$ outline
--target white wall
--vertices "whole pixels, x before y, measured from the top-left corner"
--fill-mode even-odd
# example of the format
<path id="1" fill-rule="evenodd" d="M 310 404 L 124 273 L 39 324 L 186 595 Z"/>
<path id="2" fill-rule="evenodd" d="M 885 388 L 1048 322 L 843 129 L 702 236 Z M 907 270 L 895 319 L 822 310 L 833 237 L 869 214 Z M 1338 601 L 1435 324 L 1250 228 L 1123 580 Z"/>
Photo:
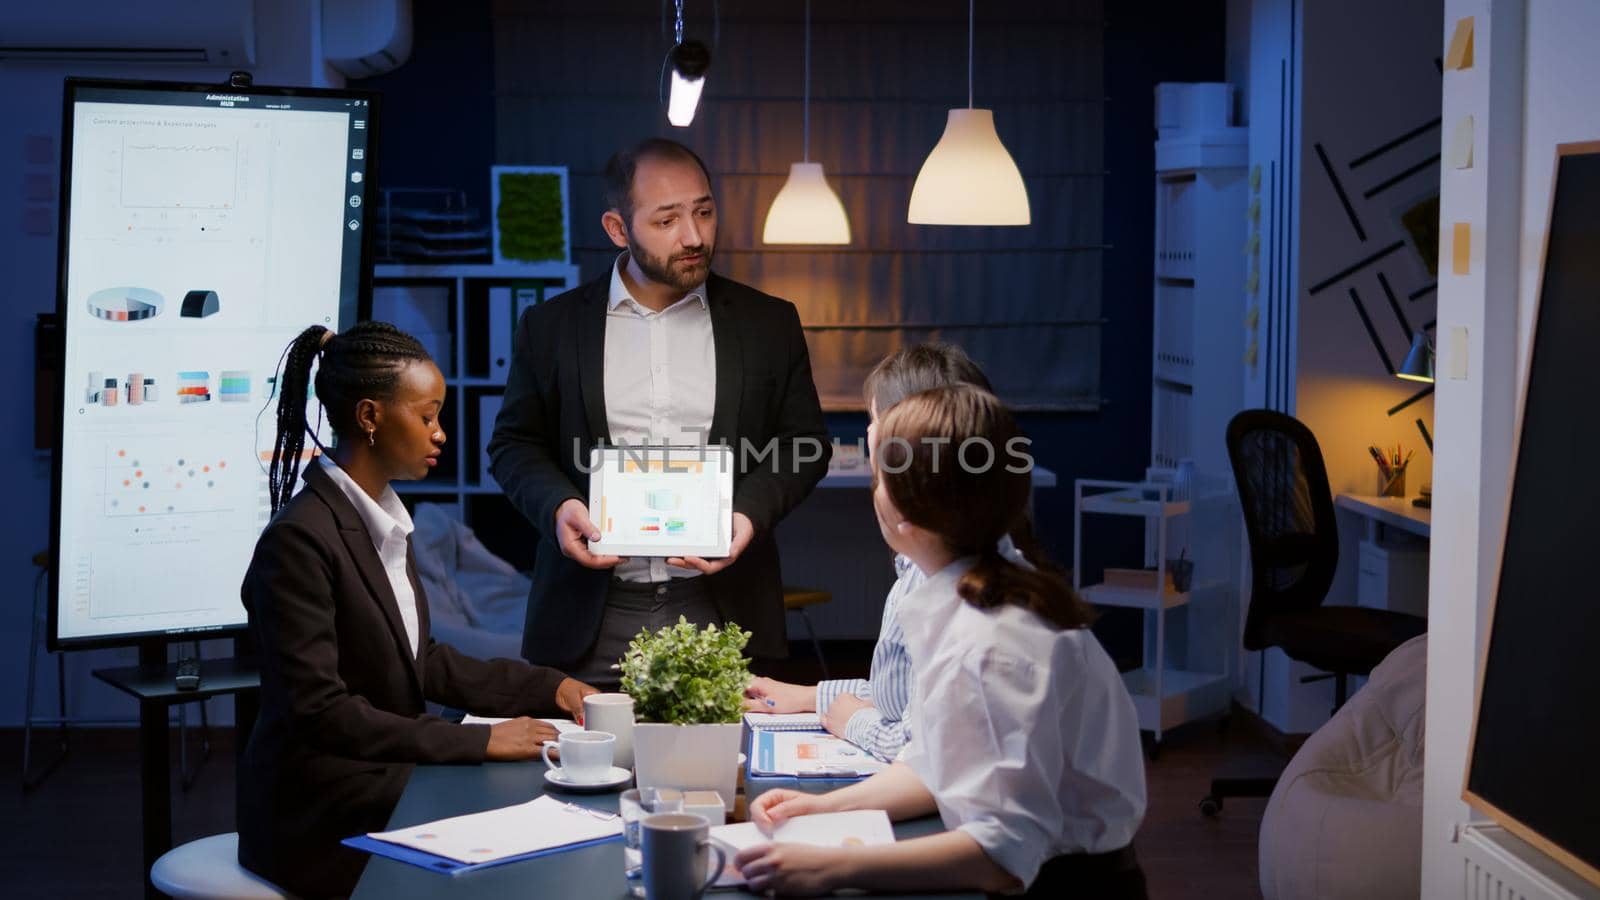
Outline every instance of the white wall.
<path id="1" fill-rule="evenodd" d="M 54 311 L 56 302 L 57 209 L 63 78 L 68 75 L 222 83 L 229 70 L 190 65 L 142 66 L 0 63 L 0 172 L 12 173 L 12 188 L 0 194 L 0 269 L 6 273 L 3 311 L 0 315 L 0 379 L 14 385 L 13 400 L 0 412 L 7 457 L 15 461 L 7 483 L 6 510 L 0 529 L 0 584 L 8 585 L 12 600 L 0 606 L 0 686 L 0 726 L 22 723 L 34 569 L 30 557 L 49 546 L 50 458 L 33 450 L 34 321 L 37 313 Z M 343 80 L 322 61 L 319 34 L 321 0 L 258 0 L 256 7 L 256 64 L 250 69 L 257 84 L 338 87 Z M 79 652 L 68 656 L 69 714 L 83 718 L 133 718 L 137 712 L 133 701 L 90 678 L 90 669 L 133 662 L 133 650 Z M 42 655 L 37 693 L 43 714 L 54 715 L 55 664 Z M 23 186 L 28 176 L 43 176 L 51 186 L 49 199 L 30 200 Z M 73 2 L 79 20 L 93 22 L 99 2 Z M 28 162 L 28 147 L 47 142 L 49 162 Z M 47 234 L 32 233 L 40 217 L 49 224 Z M 222 655 L 226 643 L 206 649 L 207 655 Z M 4 30 L 5 12 L 0 12 L 0 31 Z"/>
<path id="2" fill-rule="evenodd" d="M 1430 630 L 1424 823 L 1424 896 L 1434 899 L 1463 896 L 1463 852 L 1454 839 L 1459 825 L 1476 818 L 1461 800 L 1481 646 L 1496 583 L 1511 470 L 1512 446 L 1536 307 L 1557 144 L 1600 139 L 1600 106 L 1593 101 L 1592 86 L 1600 81 L 1600 56 L 1594 52 L 1600 31 L 1600 5 L 1588 0 L 1447 0 L 1443 40 L 1447 42 L 1458 18 L 1475 18 L 1475 60 L 1472 70 L 1450 73 L 1443 96 L 1446 127 L 1464 115 L 1475 116 L 1478 160 L 1471 171 L 1447 173 L 1443 185 L 1442 220 L 1469 222 L 1473 227 L 1472 274 L 1441 283 L 1441 326 L 1467 327 L 1467 380 L 1439 382 L 1440 458 L 1435 478 L 1436 510 L 1430 590 Z M 1452 565 L 1452 560 L 1476 560 L 1476 566 Z"/>

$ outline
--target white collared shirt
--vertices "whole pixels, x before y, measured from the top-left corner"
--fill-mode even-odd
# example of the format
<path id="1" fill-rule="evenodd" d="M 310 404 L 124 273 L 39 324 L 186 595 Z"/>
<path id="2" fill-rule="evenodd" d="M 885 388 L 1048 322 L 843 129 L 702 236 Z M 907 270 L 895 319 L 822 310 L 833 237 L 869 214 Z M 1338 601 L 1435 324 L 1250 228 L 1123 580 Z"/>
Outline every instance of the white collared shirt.
<path id="1" fill-rule="evenodd" d="M 703 445 L 708 441 L 715 403 L 716 382 L 713 331 L 704 283 L 696 287 L 676 303 L 657 313 L 633 299 L 620 273 L 629 256 L 625 251 L 615 261 L 610 284 L 604 346 L 603 387 L 608 431 L 613 443 L 638 447 L 644 444 Z M 632 582 L 661 582 L 673 577 L 690 577 L 700 574 L 697 570 L 667 566 L 663 558 L 631 558 L 613 569 L 614 578 Z"/>
<path id="2" fill-rule="evenodd" d="M 326 472 L 353 504 L 369 532 L 393 592 L 414 659 L 419 651 L 420 626 L 416 595 L 407 571 L 408 538 L 414 529 L 413 521 L 392 487 L 386 484 L 380 501 L 375 501 L 330 457 L 323 454 L 320 458 Z"/>
<path id="3" fill-rule="evenodd" d="M 1034 614 L 1012 604 L 981 611 L 958 596 L 957 584 L 976 558 L 954 561 L 904 598 L 899 607 L 907 644 L 917 669 L 911 705 L 916 730 L 902 757 L 933 794 L 946 827 L 967 832 L 993 861 L 1029 886 L 1043 863 L 1059 854 L 1109 852 L 1130 844 L 1147 808 L 1144 767 L 1135 707 L 1114 664 L 1087 627 L 1059 631 Z"/>

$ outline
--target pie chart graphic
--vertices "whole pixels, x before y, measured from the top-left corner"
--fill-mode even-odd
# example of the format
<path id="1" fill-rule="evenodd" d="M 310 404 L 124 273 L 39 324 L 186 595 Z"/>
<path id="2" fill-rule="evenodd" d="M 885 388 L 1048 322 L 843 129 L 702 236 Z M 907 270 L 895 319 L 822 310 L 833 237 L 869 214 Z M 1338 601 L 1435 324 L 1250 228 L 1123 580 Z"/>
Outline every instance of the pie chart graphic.
<path id="1" fill-rule="evenodd" d="M 163 296 L 155 291 L 137 287 L 117 287 L 100 290 L 90 295 L 87 302 L 90 313 L 100 319 L 110 321 L 139 321 L 153 318 L 160 314 L 164 306 Z"/>

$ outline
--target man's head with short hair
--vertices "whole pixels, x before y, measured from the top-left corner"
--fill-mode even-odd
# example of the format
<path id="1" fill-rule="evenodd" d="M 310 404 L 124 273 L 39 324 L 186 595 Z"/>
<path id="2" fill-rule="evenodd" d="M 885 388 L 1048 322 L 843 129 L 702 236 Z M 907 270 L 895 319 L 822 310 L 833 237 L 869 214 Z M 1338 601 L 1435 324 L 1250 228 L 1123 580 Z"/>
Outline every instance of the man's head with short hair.
<path id="1" fill-rule="evenodd" d="M 699 168 L 710 186 L 711 178 L 705 163 L 692 149 L 678 142 L 663 138 L 652 137 L 617 152 L 607 162 L 604 169 L 605 186 L 604 201 L 608 209 L 618 211 L 630 226 L 635 208 L 633 193 L 634 182 L 639 163 L 648 160 L 691 162 Z"/>
<path id="2" fill-rule="evenodd" d="M 715 247 L 717 220 L 709 174 L 703 161 L 688 147 L 670 140 L 652 137 L 614 155 L 605 167 L 607 209 L 601 216 L 602 226 L 616 246 L 627 249 L 634 264 L 634 277 L 665 286 L 675 292 L 687 292 L 708 278 Z"/>

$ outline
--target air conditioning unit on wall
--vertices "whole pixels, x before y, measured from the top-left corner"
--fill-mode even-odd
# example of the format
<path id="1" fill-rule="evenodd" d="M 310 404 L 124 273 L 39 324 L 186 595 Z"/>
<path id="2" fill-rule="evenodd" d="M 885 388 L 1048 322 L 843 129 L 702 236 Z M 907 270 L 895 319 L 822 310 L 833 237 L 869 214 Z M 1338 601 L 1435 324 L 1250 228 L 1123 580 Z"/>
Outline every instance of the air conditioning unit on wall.
<path id="1" fill-rule="evenodd" d="M 110 0 L 89 3 L 22 0 L 5 4 L 0 14 L 0 61 L 62 61 L 82 63 L 122 62 L 147 64 L 184 63 L 247 68 L 255 63 L 255 0 L 160 0 L 156 2 L 133 2 Z"/>
<path id="2" fill-rule="evenodd" d="M 412 13 L 410 0 L 322 0 L 322 48 L 324 57 L 330 65 L 349 78 L 364 78 L 386 73 L 404 63 L 409 57 L 412 45 Z"/>
<path id="3" fill-rule="evenodd" d="M 0 61 L 87 63 L 188 64 L 247 69 L 257 65 L 256 0 L 33 0 L 0 1 Z M 366 78 L 393 70 L 408 59 L 413 41 L 411 0 L 321 0 L 320 23 L 308 23 L 300 32 L 310 41 L 313 24 L 321 26 L 321 54 L 333 68 L 350 78 Z M 280 20 L 284 14 L 269 1 L 259 4 L 261 12 Z M 308 3 L 302 16 L 317 9 Z"/>

